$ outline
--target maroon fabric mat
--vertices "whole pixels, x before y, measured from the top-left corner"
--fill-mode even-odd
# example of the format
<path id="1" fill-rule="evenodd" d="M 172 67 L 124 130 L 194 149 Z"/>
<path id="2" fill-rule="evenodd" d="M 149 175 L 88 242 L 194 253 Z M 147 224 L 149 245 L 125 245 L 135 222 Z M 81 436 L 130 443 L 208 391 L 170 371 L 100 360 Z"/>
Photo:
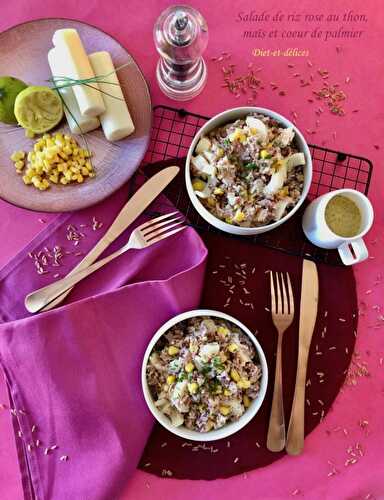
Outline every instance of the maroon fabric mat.
<path id="1" fill-rule="evenodd" d="M 266 447 L 266 438 L 273 391 L 275 358 L 277 336 L 269 311 L 269 277 L 266 270 L 289 271 L 293 282 L 296 315 L 293 324 L 284 335 L 283 352 L 283 376 L 286 423 L 289 419 L 294 389 L 297 362 L 299 313 L 302 259 L 238 239 L 228 238 L 220 234 L 202 233 L 209 255 L 204 294 L 200 306 L 227 312 L 236 317 L 256 332 L 267 359 L 269 370 L 269 382 L 267 394 L 259 413 L 244 429 L 227 439 L 203 444 L 188 442 L 175 436 L 156 424 L 143 454 L 139 467 L 158 476 L 171 475 L 176 478 L 197 479 L 209 479 L 224 478 L 267 465 L 284 456 L 285 452 L 277 453 L 269 452 Z M 355 337 L 354 332 L 357 327 L 357 302 L 354 276 L 351 268 L 333 267 L 318 263 L 320 295 L 318 316 L 310 352 L 307 380 L 311 380 L 306 392 L 307 399 L 305 419 L 307 435 L 319 424 L 329 410 L 341 387 L 354 349 Z M 229 305 L 224 307 L 230 294 L 222 281 L 226 281 L 231 275 L 236 286 Z M 243 274 L 238 266 L 246 262 L 246 279 L 235 273 Z"/>

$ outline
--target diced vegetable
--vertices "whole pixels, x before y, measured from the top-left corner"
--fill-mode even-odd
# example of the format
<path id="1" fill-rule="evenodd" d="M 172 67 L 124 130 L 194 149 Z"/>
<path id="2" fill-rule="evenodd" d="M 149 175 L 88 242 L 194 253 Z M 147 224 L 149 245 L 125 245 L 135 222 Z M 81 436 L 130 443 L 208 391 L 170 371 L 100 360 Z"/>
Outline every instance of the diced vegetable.
<path id="1" fill-rule="evenodd" d="M 200 154 L 210 149 L 211 145 L 211 141 L 206 137 L 202 137 L 197 144 L 195 151 L 198 154 Z"/>

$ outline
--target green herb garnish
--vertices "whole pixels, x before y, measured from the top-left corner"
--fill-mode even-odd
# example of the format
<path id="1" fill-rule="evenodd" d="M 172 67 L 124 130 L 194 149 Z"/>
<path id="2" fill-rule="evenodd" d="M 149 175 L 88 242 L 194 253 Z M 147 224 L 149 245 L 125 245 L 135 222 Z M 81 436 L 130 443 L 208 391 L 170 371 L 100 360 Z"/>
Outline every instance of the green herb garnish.
<path id="1" fill-rule="evenodd" d="M 217 356 L 213 358 L 213 366 L 216 370 L 220 372 L 224 370 L 224 365 L 223 365 L 221 360 L 219 356 L 218 358 Z"/>
<path id="2" fill-rule="evenodd" d="M 253 169 L 257 168 L 258 165 L 254 162 L 250 162 L 246 164 L 245 163 L 244 168 L 249 169 Z"/>

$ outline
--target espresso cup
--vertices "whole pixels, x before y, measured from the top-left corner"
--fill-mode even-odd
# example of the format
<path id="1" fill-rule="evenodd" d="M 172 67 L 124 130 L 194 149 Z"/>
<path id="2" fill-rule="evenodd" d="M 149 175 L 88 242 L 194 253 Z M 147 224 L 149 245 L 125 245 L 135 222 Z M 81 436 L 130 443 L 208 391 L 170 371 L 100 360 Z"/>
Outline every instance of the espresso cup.
<path id="1" fill-rule="evenodd" d="M 372 226 L 374 217 L 373 208 L 368 198 L 363 194 L 358 191 L 351 189 L 341 189 L 324 194 L 309 204 L 304 213 L 302 221 L 303 230 L 307 238 L 315 245 L 321 248 L 330 249 L 337 249 L 344 264 L 349 265 L 355 264 L 368 258 L 368 250 L 362 238 L 369 230 Z M 361 219 L 360 228 L 357 234 L 351 237 L 344 237 L 337 234 L 331 230 L 326 221 L 325 216 L 326 207 L 330 200 L 337 195 L 341 195 L 349 199 L 354 202 L 360 211 Z"/>

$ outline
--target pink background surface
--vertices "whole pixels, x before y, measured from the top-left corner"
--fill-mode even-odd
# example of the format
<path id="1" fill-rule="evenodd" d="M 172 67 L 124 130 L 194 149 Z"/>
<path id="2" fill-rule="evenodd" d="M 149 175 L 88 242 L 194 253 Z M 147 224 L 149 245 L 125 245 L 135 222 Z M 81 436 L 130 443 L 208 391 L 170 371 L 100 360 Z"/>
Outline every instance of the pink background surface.
<path id="1" fill-rule="evenodd" d="M 323 113 L 316 135 L 307 137 L 309 141 L 366 157 L 372 160 L 375 168 L 369 193 L 377 214 L 374 227 L 366 239 L 372 258 L 356 267 L 356 273 L 361 310 L 357 344 L 360 361 L 366 362 L 371 376 L 358 378 L 357 385 L 346 387 L 336 400 L 333 410 L 319 427 L 307 438 L 304 453 L 296 458 L 286 457 L 269 467 L 229 479 L 211 482 L 159 479 L 138 470 L 128 482 L 124 498 L 138 500 L 156 497 L 160 500 L 195 498 L 282 499 L 297 495 L 309 499 L 353 499 L 384 498 L 383 460 L 382 445 L 384 438 L 384 386 L 381 360 L 384 356 L 383 336 L 384 318 L 380 318 L 383 302 L 383 283 L 380 275 L 384 260 L 382 235 L 384 226 L 383 213 L 381 204 L 384 175 L 382 168 L 383 103 L 384 99 L 382 45 L 384 18 L 382 3 L 378 0 L 337 2 L 327 0 L 320 3 L 306 0 L 292 0 L 287 7 L 285 2 L 260 0 L 256 2 L 223 0 L 219 3 L 198 0 L 191 3 L 206 16 L 211 34 L 206 55 L 210 77 L 205 91 L 193 101 L 183 105 L 189 110 L 210 115 L 246 102 L 228 95 L 220 86 L 221 80 L 220 67 L 209 60 L 223 51 L 231 52 L 233 61 L 244 68 L 253 60 L 254 66 L 263 68 L 261 75 L 266 84 L 255 103 L 275 110 L 288 116 L 293 109 L 298 113 L 297 125 L 303 130 L 315 128 L 316 115 L 306 101 L 311 91 L 299 87 L 297 80 L 289 76 L 288 63 L 294 64 L 298 71 L 309 73 L 305 58 L 252 57 L 251 48 L 309 48 L 313 69 L 324 68 L 330 72 L 330 82 L 339 82 L 348 94 L 347 115 L 343 118 Z M 173 2 L 163 1 L 114 0 L 107 2 L 92 0 L 81 2 L 69 0 L 61 4 L 53 0 L 43 2 L 15 0 L 3 3 L 1 9 L 0 30 L 21 22 L 40 17 L 70 17 L 89 22 L 113 35 L 126 46 L 141 67 L 150 84 L 154 104 L 174 104 L 163 96 L 157 88 L 154 74 L 157 57 L 152 40 L 152 27 L 160 11 Z M 319 41 L 310 39 L 301 41 L 242 39 L 243 26 L 235 21 L 238 12 L 247 12 L 253 8 L 259 12 L 280 10 L 284 12 L 337 13 L 351 10 L 368 16 L 363 39 Z M 0 233 L 1 237 L 0 266 L 4 264 L 42 228 L 39 214 L 22 210 L 0 201 Z M 14 500 L 22 497 L 15 451 L 8 413 L 0 411 L 0 488 L 2 500 Z M 344 467 L 348 446 L 361 443 L 364 454 L 355 465 Z M 279 96 L 269 88 L 272 80 L 287 92 L 285 96 Z M 279 28 L 308 29 L 304 23 L 282 23 Z M 332 467 L 327 461 L 332 461 L 339 472 L 336 476 L 327 477 Z M 359 419 L 370 422 L 363 431 L 359 425 Z M 0 387 L 0 401 L 6 401 L 5 389 Z M 198 457 L 191 454 L 191 468 Z M 342 84 L 348 75 L 351 82 L 347 85 Z M 352 109 L 360 109 L 359 113 L 351 114 Z M 337 134 L 336 140 L 331 136 L 334 130 Z M 47 222 L 52 216 L 43 214 Z M 345 428 L 345 433 L 334 429 Z M 338 54 L 336 46 L 342 47 Z"/>

